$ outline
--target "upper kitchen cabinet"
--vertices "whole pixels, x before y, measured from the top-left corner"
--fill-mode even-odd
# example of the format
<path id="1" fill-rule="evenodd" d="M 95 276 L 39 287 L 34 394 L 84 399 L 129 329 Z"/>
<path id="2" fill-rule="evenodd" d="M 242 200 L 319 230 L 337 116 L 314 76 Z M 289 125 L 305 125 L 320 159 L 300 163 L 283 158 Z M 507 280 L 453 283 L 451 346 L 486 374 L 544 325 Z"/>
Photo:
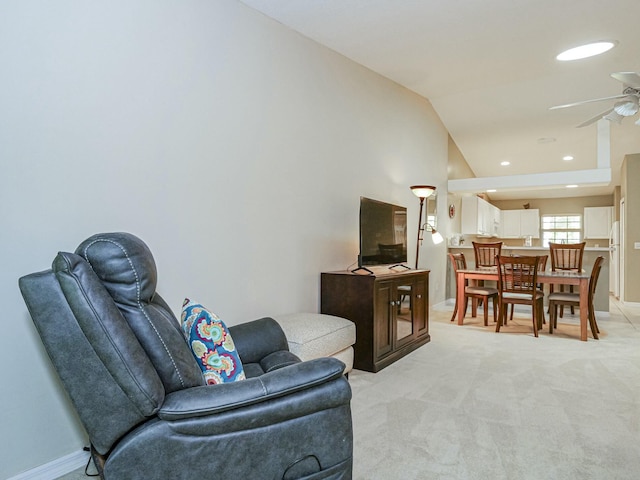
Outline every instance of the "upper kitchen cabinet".
<path id="1" fill-rule="evenodd" d="M 584 207 L 584 239 L 605 239 L 609 238 L 612 226 L 614 212 L 612 207 Z"/>
<path id="2" fill-rule="evenodd" d="M 467 234 L 491 237 L 498 236 L 500 224 L 500 210 L 496 207 L 488 202 L 476 196 L 462 197 L 461 228 L 463 234 Z"/>
<path id="3" fill-rule="evenodd" d="M 529 236 L 536 238 L 540 238 L 540 217 L 538 209 L 521 209 L 517 210 L 501 210 L 501 221 L 500 238 L 521 238 Z"/>

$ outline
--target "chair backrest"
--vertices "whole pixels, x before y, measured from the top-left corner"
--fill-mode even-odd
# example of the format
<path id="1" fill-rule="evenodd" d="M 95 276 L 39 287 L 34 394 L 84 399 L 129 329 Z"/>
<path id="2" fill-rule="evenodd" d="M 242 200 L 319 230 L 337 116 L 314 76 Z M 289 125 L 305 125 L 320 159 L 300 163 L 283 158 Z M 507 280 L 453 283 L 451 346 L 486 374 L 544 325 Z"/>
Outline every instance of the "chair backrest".
<path id="1" fill-rule="evenodd" d="M 546 266 L 548 258 L 548 255 L 542 255 L 544 256 L 539 256 L 538 269 L 538 273 L 543 272 L 546 270 Z M 542 283 L 538 283 L 537 288 L 542 291 L 544 287 Z"/>
<path id="2" fill-rule="evenodd" d="M 536 290 L 537 277 L 539 260 L 539 256 L 497 256 L 497 262 L 499 273 L 499 279 L 498 286 L 501 293 L 512 293 L 529 294 L 533 295 Z"/>
<path id="3" fill-rule="evenodd" d="M 448 253 L 449 257 L 451 261 L 455 274 L 456 273 L 460 270 L 465 270 L 467 267 L 466 261 L 465 257 L 463 253 Z"/>
<path id="4" fill-rule="evenodd" d="M 205 384 L 202 374 L 169 307 L 156 292 L 156 272 L 155 263 L 147 246 L 135 236 L 124 233 L 95 235 L 83 242 L 74 253 L 58 253 L 50 270 L 21 277 L 19 283 L 20 289 L 47 352 L 75 406 L 92 443 L 99 453 L 106 454 L 121 436 L 154 415 L 164 402 L 165 394 L 180 389 Z"/>
<path id="5" fill-rule="evenodd" d="M 538 271 L 539 272 L 543 272 L 546 270 L 546 266 L 548 258 L 548 255 L 542 255 L 544 256 L 539 256 Z"/>
<path id="6" fill-rule="evenodd" d="M 491 267 L 496 265 L 496 256 L 501 255 L 502 242 L 494 242 L 490 243 L 486 242 L 471 242 L 473 243 L 475 258 L 475 263 L 476 267 Z"/>
<path id="7" fill-rule="evenodd" d="M 570 244 L 549 243 L 551 262 L 552 271 L 561 270 L 567 270 L 580 271 L 582 268 L 582 264 L 583 254 L 586 242 L 580 242 L 582 243 Z"/>
<path id="8" fill-rule="evenodd" d="M 604 257 L 599 255 L 596 259 L 592 268 L 589 285 L 589 302 L 592 306 L 593 302 L 593 298 L 595 294 L 596 287 Z"/>

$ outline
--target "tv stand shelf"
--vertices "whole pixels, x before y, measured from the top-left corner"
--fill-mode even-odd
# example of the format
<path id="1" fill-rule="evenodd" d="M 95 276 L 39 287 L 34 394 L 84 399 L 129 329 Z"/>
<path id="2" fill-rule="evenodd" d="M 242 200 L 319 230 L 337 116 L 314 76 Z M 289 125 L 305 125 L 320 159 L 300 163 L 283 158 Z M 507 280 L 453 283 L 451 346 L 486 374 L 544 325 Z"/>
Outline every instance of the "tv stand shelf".
<path id="1" fill-rule="evenodd" d="M 353 321 L 356 326 L 356 342 L 354 346 L 354 368 L 372 372 L 377 372 L 419 347 L 430 341 L 428 324 L 429 306 L 429 270 L 386 271 L 381 272 L 377 268 L 373 274 L 355 273 L 347 271 L 321 273 L 321 313 L 343 317 Z"/>

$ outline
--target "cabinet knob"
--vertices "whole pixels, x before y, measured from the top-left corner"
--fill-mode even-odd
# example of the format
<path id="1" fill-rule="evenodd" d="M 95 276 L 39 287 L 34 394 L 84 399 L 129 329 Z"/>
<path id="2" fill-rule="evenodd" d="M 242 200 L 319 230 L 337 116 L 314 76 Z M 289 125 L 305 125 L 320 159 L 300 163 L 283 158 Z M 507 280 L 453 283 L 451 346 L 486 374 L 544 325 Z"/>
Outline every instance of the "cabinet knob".
<path id="1" fill-rule="evenodd" d="M 423 295 L 419 294 L 417 296 L 418 299 L 422 298 L 422 296 Z"/>

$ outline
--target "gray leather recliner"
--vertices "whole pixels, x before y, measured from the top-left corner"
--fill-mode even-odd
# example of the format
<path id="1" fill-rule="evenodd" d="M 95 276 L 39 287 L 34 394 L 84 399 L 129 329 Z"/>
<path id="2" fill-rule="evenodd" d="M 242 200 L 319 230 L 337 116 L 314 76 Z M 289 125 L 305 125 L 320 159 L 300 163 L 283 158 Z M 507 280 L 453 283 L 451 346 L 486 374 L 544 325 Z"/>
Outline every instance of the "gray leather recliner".
<path id="1" fill-rule="evenodd" d="M 82 243 L 74 253 L 58 253 L 50 270 L 21 277 L 19 287 L 46 349 L 78 413 L 91 442 L 93 456 L 103 479 L 183 479 L 206 478 L 248 479 L 351 479 L 352 463 L 351 388 L 342 373 L 345 365 L 332 357 L 303 362 L 289 352 L 286 337 L 274 319 L 265 318 L 229 328 L 246 373 L 247 380 L 207 386 L 180 328 L 179 323 L 163 299 L 156 292 L 156 266 L 148 247 L 139 238 L 127 233 L 96 234 Z"/>

